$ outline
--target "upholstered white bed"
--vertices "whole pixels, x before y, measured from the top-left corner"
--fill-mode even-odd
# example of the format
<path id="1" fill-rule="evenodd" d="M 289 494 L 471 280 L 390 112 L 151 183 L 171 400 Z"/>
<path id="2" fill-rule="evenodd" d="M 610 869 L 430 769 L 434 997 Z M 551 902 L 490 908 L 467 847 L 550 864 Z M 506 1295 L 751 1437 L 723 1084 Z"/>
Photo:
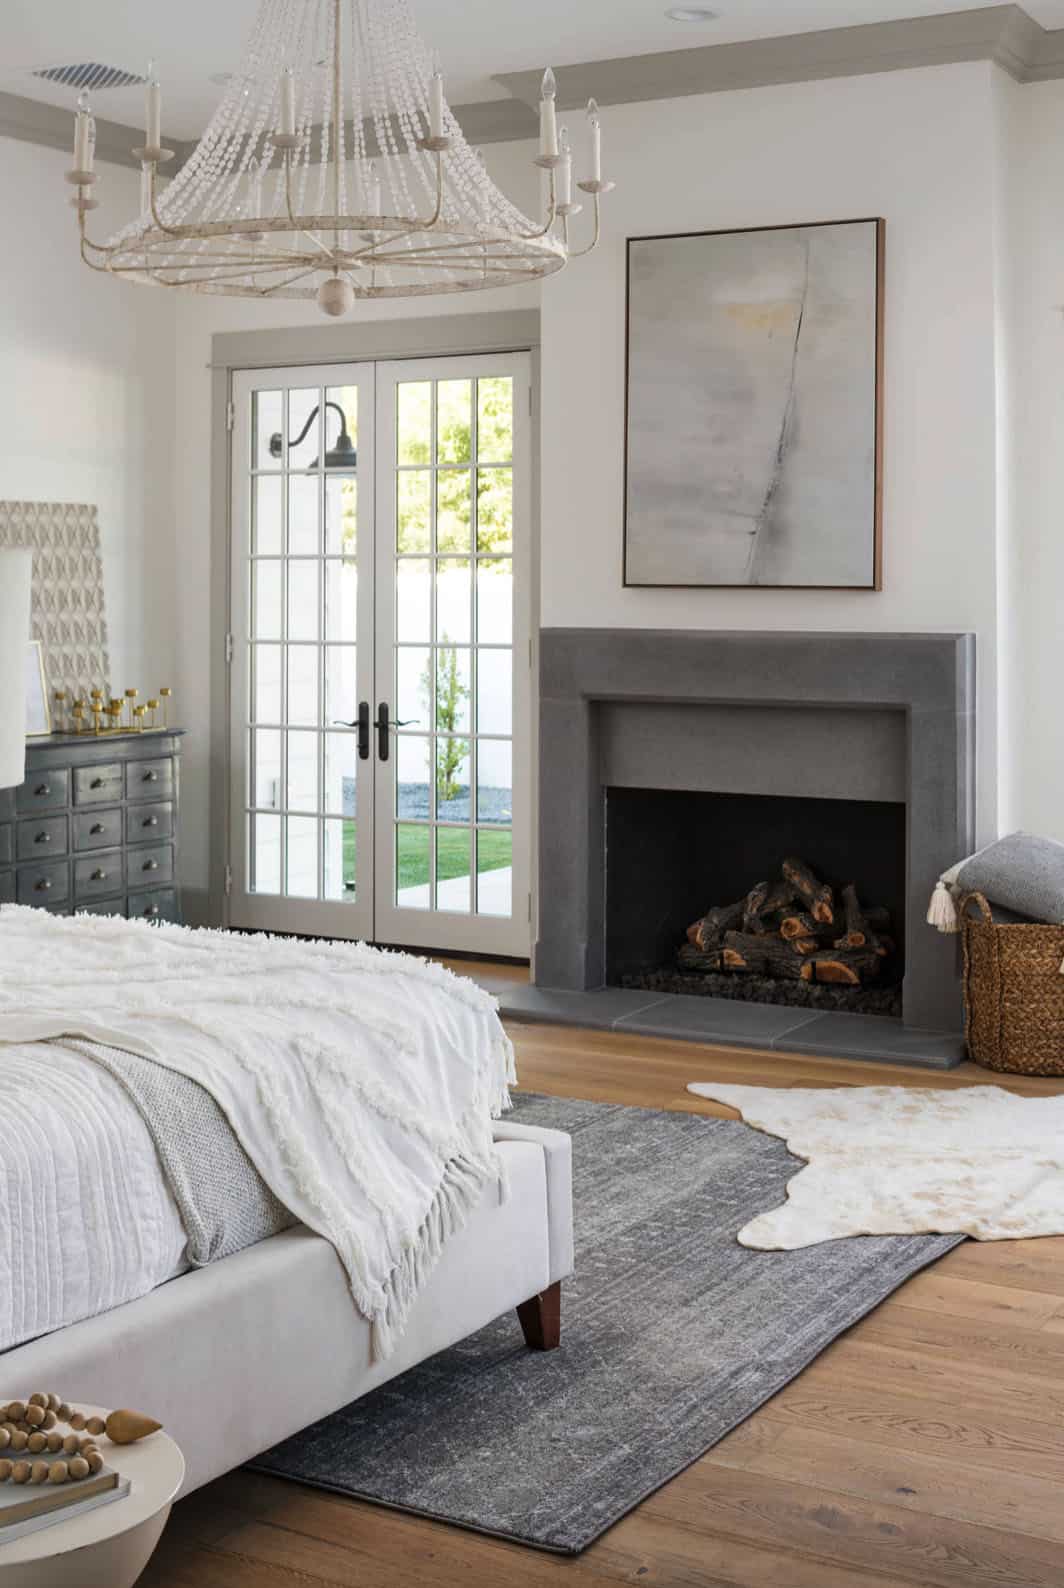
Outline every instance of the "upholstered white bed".
<path id="1" fill-rule="evenodd" d="M 542 1350 L 558 1343 L 558 1287 L 573 1261 L 569 1138 L 505 1122 L 514 1058 L 493 1002 L 471 983 L 417 960 L 353 945 L 240 938 L 106 920 L 56 920 L 39 911 L 2 909 L 0 921 L 0 1381 L 11 1396 L 51 1387 L 72 1401 L 137 1407 L 160 1419 L 185 1450 L 187 1491 L 240 1463 L 516 1307 L 515 1334 Z M 41 967 L 63 965 L 58 991 Z"/>
<path id="2" fill-rule="evenodd" d="M 13 1395 L 40 1385 L 89 1403 L 141 1407 L 162 1421 L 184 1450 L 187 1493 L 556 1285 L 573 1270 L 570 1139 L 561 1133 L 498 1122 L 494 1134 L 510 1190 L 504 1201 L 490 1188 L 464 1228 L 451 1238 L 416 1302 L 395 1352 L 385 1361 L 373 1360 L 369 1324 L 354 1310 L 344 1270 L 329 1242 L 299 1226 L 204 1268 L 185 1273 L 142 1297 L 0 1354 L 0 1381 Z M 521 1340 L 521 1323 L 514 1317 L 515 1343 Z"/>

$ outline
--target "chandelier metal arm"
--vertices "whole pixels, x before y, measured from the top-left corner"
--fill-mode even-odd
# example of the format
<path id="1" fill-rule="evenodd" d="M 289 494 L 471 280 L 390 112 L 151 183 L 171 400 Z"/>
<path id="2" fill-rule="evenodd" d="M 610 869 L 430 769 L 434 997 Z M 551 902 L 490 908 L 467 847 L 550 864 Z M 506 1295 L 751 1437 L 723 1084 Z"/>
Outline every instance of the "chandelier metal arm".
<path id="1" fill-rule="evenodd" d="M 596 191 L 593 196 L 593 234 L 590 242 L 580 249 L 567 251 L 570 260 L 581 258 L 593 251 L 599 244 L 601 237 L 601 219 L 600 196 Z"/>

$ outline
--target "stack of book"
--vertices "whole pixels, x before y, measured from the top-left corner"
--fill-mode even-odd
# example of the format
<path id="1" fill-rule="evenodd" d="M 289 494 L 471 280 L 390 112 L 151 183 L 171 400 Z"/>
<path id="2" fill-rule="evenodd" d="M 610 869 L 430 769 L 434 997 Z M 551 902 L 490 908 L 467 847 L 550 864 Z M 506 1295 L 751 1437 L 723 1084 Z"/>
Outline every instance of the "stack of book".
<path id="1" fill-rule="evenodd" d="M 53 1484 L 46 1480 L 36 1483 L 16 1483 L 10 1480 L 0 1483 L 0 1548 L 8 1541 L 86 1512 L 124 1497 L 130 1492 L 130 1480 L 105 1464 L 99 1472 L 80 1480 Z M 31 1464 L 42 1460 L 50 1466 L 53 1461 L 66 1459 L 60 1451 L 53 1455 L 43 1454 L 27 1458 Z"/>

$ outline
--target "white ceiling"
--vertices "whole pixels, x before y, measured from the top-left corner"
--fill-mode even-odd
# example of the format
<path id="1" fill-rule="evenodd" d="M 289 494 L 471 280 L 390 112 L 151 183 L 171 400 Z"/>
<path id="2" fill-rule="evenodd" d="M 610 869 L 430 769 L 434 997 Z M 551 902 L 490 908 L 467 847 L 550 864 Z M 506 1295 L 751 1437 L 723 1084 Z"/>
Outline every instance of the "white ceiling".
<path id="1" fill-rule="evenodd" d="M 439 53 L 452 103 L 497 99 L 504 93 L 491 79 L 497 73 L 707 45 L 985 7 L 999 0 L 707 0 L 721 16 L 709 25 L 680 24 L 665 18 L 665 0 L 410 0 L 425 39 Z M 64 0 L 3 0 L 0 89 L 65 106 L 73 104 L 74 95 L 26 75 L 32 67 L 93 61 L 142 72 L 152 56 L 163 79 L 166 128 L 172 137 L 191 138 L 200 134 L 220 94 L 210 76 L 238 66 L 244 40 L 258 0 Z M 95 95 L 93 108 L 105 118 L 136 123 L 140 120 L 141 93 L 135 88 Z M 1024 0 L 1024 9 L 1046 28 L 1064 27 L 1064 0 Z"/>

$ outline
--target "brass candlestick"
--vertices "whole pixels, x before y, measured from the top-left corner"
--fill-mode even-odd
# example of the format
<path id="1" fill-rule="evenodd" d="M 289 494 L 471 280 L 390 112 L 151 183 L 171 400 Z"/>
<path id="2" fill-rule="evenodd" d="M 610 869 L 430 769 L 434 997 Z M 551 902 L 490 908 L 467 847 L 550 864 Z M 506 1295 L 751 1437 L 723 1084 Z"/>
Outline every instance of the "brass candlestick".
<path id="1" fill-rule="evenodd" d="M 154 697 L 147 700 L 147 707 L 151 714 L 150 728 L 154 730 L 159 727 L 158 715 L 160 706 L 160 702 L 159 698 Z"/>
<path id="2" fill-rule="evenodd" d="M 96 735 L 99 735 L 101 731 L 101 721 L 104 708 L 103 703 L 101 699 L 96 698 L 91 701 L 91 710 L 93 721 L 93 730 Z M 100 692 L 94 691 L 94 696 Z"/>
<path id="3" fill-rule="evenodd" d="M 162 729 L 167 729 L 169 725 L 169 703 L 173 693 L 172 688 L 168 686 L 164 686 L 159 689 L 159 696 L 162 701 Z"/>
<path id="4" fill-rule="evenodd" d="M 66 690 L 54 690 L 54 696 L 55 710 L 54 714 L 53 733 L 63 733 L 68 731 L 67 712 L 67 702 L 68 696 Z"/>
<path id="5" fill-rule="evenodd" d="M 127 688 L 124 693 L 129 707 L 129 723 L 128 725 L 131 730 L 135 727 L 134 718 L 134 702 L 138 699 L 139 691 L 135 688 Z"/>

